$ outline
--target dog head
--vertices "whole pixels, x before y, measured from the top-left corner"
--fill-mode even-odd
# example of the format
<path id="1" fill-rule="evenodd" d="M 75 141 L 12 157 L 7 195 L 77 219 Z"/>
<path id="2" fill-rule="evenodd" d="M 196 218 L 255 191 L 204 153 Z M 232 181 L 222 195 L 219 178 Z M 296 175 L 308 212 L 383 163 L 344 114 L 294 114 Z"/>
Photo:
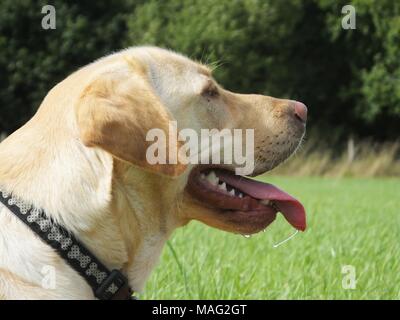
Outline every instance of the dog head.
<path id="1" fill-rule="evenodd" d="M 174 190 L 169 192 L 168 201 L 180 203 L 169 213 L 182 224 L 193 219 L 199 220 L 209 225 L 228 231 L 248 234 L 262 230 L 275 219 L 277 211 L 281 211 L 292 225 L 303 231 L 305 227 L 304 209 L 298 201 L 272 185 L 262 184 L 235 174 L 245 160 L 252 164 L 246 175 L 255 176 L 270 170 L 289 157 L 300 144 L 304 134 L 308 109 L 300 102 L 252 94 L 239 94 L 227 90 L 217 83 L 208 67 L 173 52 L 156 48 L 143 47 L 130 49 L 109 57 L 104 68 L 97 68 L 83 89 L 76 105 L 76 117 L 80 132 L 80 138 L 87 147 L 98 147 L 109 153 L 118 161 L 122 161 L 126 170 L 145 171 L 147 179 L 160 180 L 163 189 Z M 159 156 L 161 152 L 167 158 L 163 164 L 149 160 L 149 149 L 155 141 L 149 141 L 148 133 L 154 129 L 165 135 L 164 150 L 158 149 L 153 155 Z M 202 131 L 207 129 L 225 133 L 231 139 L 204 157 L 203 149 L 212 150 L 209 145 L 211 137 L 205 145 L 202 139 Z M 195 136 L 190 145 L 196 140 L 197 149 L 188 151 L 185 139 L 180 134 L 188 131 Z M 197 164 L 189 160 L 189 155 L 199 155 Z M 200 161 L 211 158 L 216 152 L 220 161 Z M 159 197 L 162 191 L 155 189 L 153 197 Z M 250 140 L 243 136 L 247 133 L 251 135 Z M 175 129 L 177 134 L 171 134 L 171 128 Z"/>

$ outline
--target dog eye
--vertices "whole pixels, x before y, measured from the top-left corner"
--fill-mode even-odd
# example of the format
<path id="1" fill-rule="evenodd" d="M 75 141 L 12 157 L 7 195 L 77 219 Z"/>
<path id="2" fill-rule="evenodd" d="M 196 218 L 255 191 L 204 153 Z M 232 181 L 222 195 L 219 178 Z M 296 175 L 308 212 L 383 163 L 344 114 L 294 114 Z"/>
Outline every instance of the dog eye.
<path id="1" fill-rule="evenodd" d="M 202 91 L 202 95 L 207 98 L 215 98 L 219 96 L 219 92 L 217 87 L 213 86 L 208 86 Z"/>

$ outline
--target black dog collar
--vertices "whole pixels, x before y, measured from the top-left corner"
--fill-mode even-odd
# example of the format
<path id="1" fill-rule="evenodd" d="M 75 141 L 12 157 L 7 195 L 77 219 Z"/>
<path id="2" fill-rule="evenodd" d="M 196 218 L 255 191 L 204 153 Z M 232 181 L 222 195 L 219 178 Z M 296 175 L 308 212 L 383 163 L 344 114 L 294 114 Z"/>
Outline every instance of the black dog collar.
<path id="1" fill-rule="evenodd" d="M 117 270 L 110 271 L 81 243 L 69 232 L 61 226 L 56 224 L 46 215 L 44 211 L 27 204 L 10 193 L 0 189 L 0 201 L 46 243 L 52 247 L 70 266 L 82 276 L 91 287 L 96 297 L 101 300 L 127 300 L 134 299 L 132 296 L 132 290 L 129 288 L 127 280 L 121 272 Z"/>

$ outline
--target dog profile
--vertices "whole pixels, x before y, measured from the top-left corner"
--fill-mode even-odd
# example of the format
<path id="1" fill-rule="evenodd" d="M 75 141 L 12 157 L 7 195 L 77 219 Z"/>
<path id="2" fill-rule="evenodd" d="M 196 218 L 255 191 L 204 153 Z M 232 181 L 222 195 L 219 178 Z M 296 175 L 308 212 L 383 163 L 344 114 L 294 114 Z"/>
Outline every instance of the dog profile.
<path id="1" fill-rule="evenodd" d="M 247 95 L 230 92 L 217 83 L 208 67 L 174 52 L 154 47 L 133 47 L 100 59 L 80 69 L 55 86 L 48 94 L 31 120 L 0 143 L 0 187 L 11 192 L 26 202 L 44 210 L 51 219 L 71 232 L 109 268 L 122 270 L 134 291 L 140 291 L 159 257 L 165 243 L 175 229 L 195 220 L 225 231 L 246 234 L 254 233 L 264 229 L 275 219 L 277 211 L 282 211 L 289 223 L 302 231 L 305 227 L 304 215 L 298 211 L 300 204 L 273 186 L 235 176 L 236 163 L 200 164 L 181 163 L 149 164 L 145 152 L 152 143 L 146 139 L 146 133 L 154 127 L 167 132 L 171 121 L 176 121 L 178 128 L 203 129 L 253 129 L 255 165 L 252 177 L 270 170 L 286 159 L 296 150 L 304 135 L 307 110 L 301 102 L 252 94 Z M 93 299 L 94 295 L 89 285 L 49 246 L 43 242 L 0 203 L 0 299 Z M 55 288 L 44 288 L 43 283 L 43 270 L 47 265 L 55 269 L 56 283 Z M 274 194 L 270 200 L 265 194 Z"/>

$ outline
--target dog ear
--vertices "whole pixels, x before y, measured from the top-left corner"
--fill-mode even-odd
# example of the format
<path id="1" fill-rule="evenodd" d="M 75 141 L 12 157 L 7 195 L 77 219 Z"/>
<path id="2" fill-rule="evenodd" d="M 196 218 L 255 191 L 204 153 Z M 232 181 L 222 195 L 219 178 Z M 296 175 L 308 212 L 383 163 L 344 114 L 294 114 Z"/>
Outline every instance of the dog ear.
<path id="1" fill-rule="evenodd" d="M 75 110 L 81 139 L 87 147 L 98 147 L 110 153 L 117 158 L 150 171 L 170 176 L 178 176 L 188 167 L 179 160 L 177 151 L 171 159 L 167 157 L 165 165 L 161 163 L 151 164 L 146 160 L 146 151 L 153 141 L 146 141 L 146 136 L 148 131 L 155 128 L 160 129 L 164 132 L 166 139 L 166 155 L 169 155 L 169 128 L 172 118 L 160 100 L 155 94 L 143 69 L 136 66 L 132 71 L 131 65 L 129 71 L 103 73 L 91 82 L 84 90 L 79 99 Z M 179 150 L 181 143 L 177 141 L 173 141 Z"/>

